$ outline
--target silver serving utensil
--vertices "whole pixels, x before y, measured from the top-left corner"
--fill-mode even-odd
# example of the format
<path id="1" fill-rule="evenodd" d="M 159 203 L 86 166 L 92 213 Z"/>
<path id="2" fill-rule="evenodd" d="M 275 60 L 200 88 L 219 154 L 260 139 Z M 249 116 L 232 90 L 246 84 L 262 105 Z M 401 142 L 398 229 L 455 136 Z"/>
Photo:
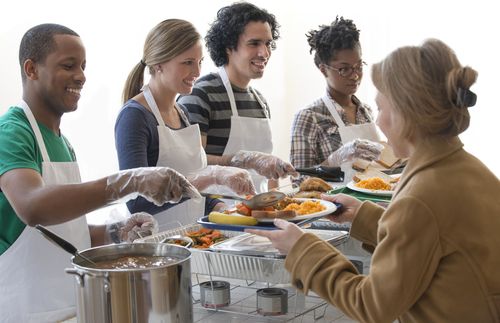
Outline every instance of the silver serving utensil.
<path id="1" fill-rule="evenodd" d="M 79 257 L 92 264 L 92 265 L 96 265 L 96 263 L 95 262 L 79 253 L 75 246 L 66 240 L 57 235 L 43 226 L 38 224 L 34 226 L 42 235 L 50 241 L 76 257 Z"/>
<path id="2" fill-rule="evenodd" d="M 271 191 L 258 194 L 249 199 L 244 198 L 239 196 L 226 195 L 207 193 L 201 192 L 201 195 L 207 197 L 212 198 L 229 199 L 238 200 L 251 209 L 257 209 L 265 207 L 274 205 L 287 196 L 285 194 L 278 191 Z"/>

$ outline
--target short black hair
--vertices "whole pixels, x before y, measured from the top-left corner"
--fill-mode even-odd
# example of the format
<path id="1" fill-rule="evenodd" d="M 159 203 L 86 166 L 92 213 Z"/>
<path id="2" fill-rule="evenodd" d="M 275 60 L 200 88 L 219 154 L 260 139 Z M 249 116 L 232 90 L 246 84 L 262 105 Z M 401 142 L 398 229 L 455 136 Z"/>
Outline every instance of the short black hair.
<path id="1" fill-rule="evenodd" d="M 320 25 L 318 30 L 312 30 L 306 34 L 307 40 L 310 46 L 310 53 L 315 52 L 314 61 L 317 67 L 321 64 L 328 64 L 334 57 L 337 51 L 345 49 L 353 49 L 360 46 L 359 38 L 360 32 L 356 27 L 352 20 L 345 19 L 337 16 L 335 20 L 329 25 Z"/>
<path id="2" fill-rule="evenodd" d="M 35 26 L 28 30 L 24 35 L 21 41 L 19 51 L 19 61 L 21 69 L 22 80 L 24 81 L 26 77 L 24 74 L 23 69 L 24 62 L 28 59 L 30 59 L 35 62 L 43 62 L 50 53 L 54 50 L 55 46 L 54 35 L 71 35 L 79 37 L 79 35 L 74 31 L 67 27 L 57 24 L 46 23 Z"/>
<path id="3" fill-rule="evenodd" d="M 216 66 L 221 66 L 228 63 L 228 59 L 226 49 L 236 49 L 238 43 L 239 37 L 244 31 L 245 26 L 250 22 L 256 21 L 269 23 L 271 29 L 273 42 L 280 38 L 279 31 L 279 26 L 274 15 L 269 13 L 265 9 L 261 9 L 250 3 L 244 2 L 239 2 L 222 8 L 217 12 L 217 17 L 210 27 L 205 38 L 206 45 L 212 59 Z"/>

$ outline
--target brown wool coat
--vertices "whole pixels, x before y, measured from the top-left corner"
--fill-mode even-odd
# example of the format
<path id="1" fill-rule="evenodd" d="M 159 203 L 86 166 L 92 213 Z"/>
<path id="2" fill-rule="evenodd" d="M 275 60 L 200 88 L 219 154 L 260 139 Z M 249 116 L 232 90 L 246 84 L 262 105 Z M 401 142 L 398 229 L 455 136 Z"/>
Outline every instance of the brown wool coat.
<path id="1" fill-rule="evenodd" d="M 364 202 L 358 211 L 352 226 L 351 235 L 374 250 L 369 276 L 358 275 L 352 265 L 337 249 L 309 234 L 304 234 L 287 255 L 285 266 L 291 273 L 293 283 L 304 292 L 313 291 L 353 318 L 362 322 L 392 322 L 398 319 L 402 322 L 500 322 L 500 180 L 478 160 L 466 152 L 458 138 L 439 140 L 417 147 L 416 153 L 411 157 L 390 205 L 386 210 L 370 202 Z"/>

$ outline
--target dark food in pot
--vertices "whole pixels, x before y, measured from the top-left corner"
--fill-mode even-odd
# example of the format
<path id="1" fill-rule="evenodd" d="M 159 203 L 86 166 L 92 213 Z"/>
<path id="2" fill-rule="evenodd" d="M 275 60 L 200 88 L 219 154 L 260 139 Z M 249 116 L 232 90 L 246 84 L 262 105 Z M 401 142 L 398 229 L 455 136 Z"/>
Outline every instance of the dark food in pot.
<path id="1" fill-rule="evenodd" d="M 110 259 L 99 261 L 95 261 L 97 265 L 92 268 L 101 269 L 144 269 L 157 267 L 161 267 L 176 263 L 181 259 L 175 257 L 165 256 L 126 256 L 115 259 Z"/>

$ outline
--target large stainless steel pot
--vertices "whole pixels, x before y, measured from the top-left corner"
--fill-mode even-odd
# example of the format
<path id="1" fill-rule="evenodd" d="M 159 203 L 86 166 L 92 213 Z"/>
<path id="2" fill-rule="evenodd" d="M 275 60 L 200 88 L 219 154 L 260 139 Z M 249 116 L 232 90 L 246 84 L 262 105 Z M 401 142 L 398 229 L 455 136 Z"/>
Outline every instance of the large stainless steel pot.
<path id="1" fill-rule="evenodd" d="M 178 261 L 167 266 L 144 269 L 96 269 L 77 256 L 72 258 L 73 269 L 66 269 L 67 273 L 75 275 L 77 308 L 77 322 L 96 323 L 163 322 L 193 322 L 193 313 L 191 284 L 190 251 L 183 247 L 168 244 L 154 243 L 134 243 L 103 246 L 85 250 L 80 253 L 95 262 L 116 259 L 125 256 L 163 256 L 176 257 Z"/>

